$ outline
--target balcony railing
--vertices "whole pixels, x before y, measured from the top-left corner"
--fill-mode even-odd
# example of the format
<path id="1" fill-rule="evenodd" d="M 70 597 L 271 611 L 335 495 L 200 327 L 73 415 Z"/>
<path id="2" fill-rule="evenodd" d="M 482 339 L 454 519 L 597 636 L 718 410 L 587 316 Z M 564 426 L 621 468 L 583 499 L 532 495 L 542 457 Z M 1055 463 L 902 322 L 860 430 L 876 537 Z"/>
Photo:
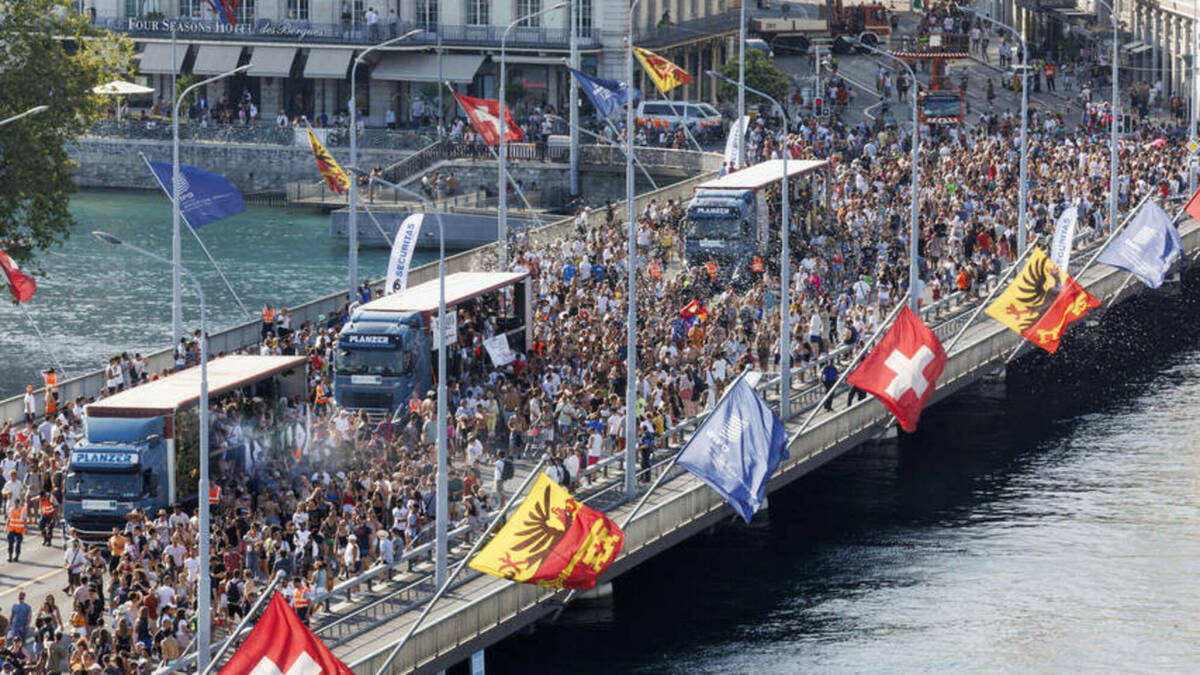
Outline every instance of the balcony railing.
<path id="1" fill-rule="evenodd" d="M 635 40 L 639 46 L 652 48 L 684 43 L 736 30 L 739 26 L 740 16 L 738 11 L 726 11 L 726 12 L 696 19 L 663 25 L 640 26 L 635 31 Z"/>
<path id="2" fill-rule="evenodd" d="M 439 31 L 444 46 L 499 46 L 504 28 L 490 25 L 475 26 L 438 24 L 426 26 L 405 22 L 396 24 L 394 29 L 390 24 L 380 23 L 370 29 L 360 22 L 324 23 L 300 20 L 259 19 L 231 26 L 214 19 L 198 18 L 147 19 L 132 17 L 95 17 L 95 25 L 138 38 L 170 38 L 173 28 L 181 39 L 217 39 L 315 43 L 375 44 L 417 28 L 424 30 L 406 42 L 410 44 L 437 45 Z M 569 42 L 566 28 L 518 27 L 509 32 L 507 44 L 512 47 L 566 48 Z M 579 37 L 580 47 L 598 47 L 598 36 Z"/>
<path id="3" fill-rule="evenodd" d="M 205 126 L 191 121 L 180 121 L 180 141 L 191 143 L 216 143 L 249 144 L 308 147 L 303 128 L 298 139 L 297 130 L 291 127 L 281 127 L 265 122 L 245 125 L 237 124 L 213 124 Z M 86 135 L 93 137 L 138 140 L 171 141 L 173 136 L 171 120 L 155 119 L 150 120 L 126 119 L 119 122 L 108 120 L 94 125 Z M 391 131 L 384 129 L 365 129 L 358 134 L 358 147 L 364 149 L 411 151 L 424 147 L 432 141 L 432 135 L 413 131 Z M 349 147 L 349 131 L 344 128 L 329 129 L 324 144 L 328 147 Z"/>

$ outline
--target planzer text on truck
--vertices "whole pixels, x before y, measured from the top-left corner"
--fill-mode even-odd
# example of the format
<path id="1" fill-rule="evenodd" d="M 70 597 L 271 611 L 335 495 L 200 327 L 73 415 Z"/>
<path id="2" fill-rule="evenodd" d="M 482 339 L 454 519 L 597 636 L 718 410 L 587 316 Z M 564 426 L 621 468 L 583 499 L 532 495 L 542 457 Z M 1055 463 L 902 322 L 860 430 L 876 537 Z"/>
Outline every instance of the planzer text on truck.
<path id="1" fill-rule="evenodd" d="M 200 391 L 200 368 L 194 367 L 108 397 L 86 406 L 85 438 L 71 451 L 64 486 L 63 513 L 67 523 L 86 539 L 107 536 L 113 527 L 123 527 L 127 515 L 135 509 L 152 516 L 159 508 L 188 504 L 197 498 L 199 457 L 199 419 L 197 407 Z M 209 361 L 208 372 L 210 401 L 216 403 L 220 397 L 238 393 L 277 402 L 281 397 L 304 397 L 307 390 L 305 357 L 231 355 Z M 210 446 L 213 458 L 225 453 L 245 453 L 245 448 L 222 448 Z M 246 458 L 236 456 L 227 458 L 241 465 Z"/>

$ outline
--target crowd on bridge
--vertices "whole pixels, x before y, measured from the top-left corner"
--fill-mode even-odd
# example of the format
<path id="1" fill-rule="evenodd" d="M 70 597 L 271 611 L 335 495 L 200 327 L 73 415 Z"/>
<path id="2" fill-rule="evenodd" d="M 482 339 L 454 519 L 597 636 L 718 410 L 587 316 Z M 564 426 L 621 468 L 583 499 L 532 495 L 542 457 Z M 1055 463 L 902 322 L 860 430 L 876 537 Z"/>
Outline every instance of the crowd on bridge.
<path id="1" fill-rule="evenodd" d="M 257 353 L 306 355 L 310 376 L 308 400 L 256 401 L 229 399 L 213 402 L 212 441 L 223 454 L 214 467 L 212 559 L 214 625 L 229 626 L 245 614 L 273 572 L 285 573 L 284 595 L 307 621 L 320 613 L 327 590 L 373 566 L 394 564 L 428 541 L 434 518 L 437 417 L 434 392 L 422 392 L 398 416 L 380 421 L 333 405 L 328 388 L 342 311 L 319 324 L 267 326 Z M 537 245 L 526 232 L 513 233 L 510 261 L 534 277 L 533 341 L 512 365 L 494 368 L 479 345 L 491 330 L 485 306 L 459 307 L 459 344 L 448 365 L 449 523 L 473 536 L 512 496 L 517 466 L 544 459 L 553 477 L 578 490 L 606 477 L 607 471 L 584 471 L 625 449 L 627 231 L 622 210 L 611 204 L 576 216 L 576 235 Z M 831 385 L 841 366 L 837 356 L 878 329 L 886 313 L 907 294 L 911 135 L 905 124 L 856 124 L 802 110 L 788 121 L 760 115 L 746 135 L 749 164 L 777 157 L 828 159 L 833 166 L 828 196 L 817 187 L 792 200 L 790 306 L 794 340 L 789 348 L 799 386 Z M 140 673 L 178 658 L 194 640 L 198 518 L 177 510 L 131 514 L 125 525 L 97 543 L 70 536 L 61 560 L 67 577 L 62 594 L 28 599 L 23 592 L 2 620 L 0 658 L 12 672 Z M 634 411 L 642 480 L 677 423 L 713 406 L 723 386 L 745 368 L 778 371 L 780 285 L 772 257 L 741 286 L 683 260 L 686 203 L 650 201 L 636 217 L 638 374 Z M 960 126 L 921 128 L 920 262 L 926 306 L 953 294 L 974 294 L 1017 256 L 1020 119 L 1014 106 L 1000 106 Z M 1107 139 L 1102 108 L 1085 108 L 1080 122 L 1052 109 L 1033 112 L 1029 126 L 1028 235 L 1045 239 L 1064 206 L 1079 203 L 1081 237 L 1109 228 Z M 36 399 L 28 392 L 26 418 L 0 427 L 0 487 L 10 548 L 38 514 L 44 543 L 54 541 L 67 455 L 81 439 L 85 400 Z M 1125 210 L 1143 195 L 1178 196 L 1184 188 L 1178 140 L 1162 123 L 1144 117 L 1122 139 L 1119 195 Z M 140 354 L 110 360 L 104 396 L 153 378 Z M 649 145 L 685 143 L 680 133 L 638 129 Z M 193 367 L 199 336 L 181 343 L 177 366 Z M 621 137 L 605 125 L 596 132 Z"/>

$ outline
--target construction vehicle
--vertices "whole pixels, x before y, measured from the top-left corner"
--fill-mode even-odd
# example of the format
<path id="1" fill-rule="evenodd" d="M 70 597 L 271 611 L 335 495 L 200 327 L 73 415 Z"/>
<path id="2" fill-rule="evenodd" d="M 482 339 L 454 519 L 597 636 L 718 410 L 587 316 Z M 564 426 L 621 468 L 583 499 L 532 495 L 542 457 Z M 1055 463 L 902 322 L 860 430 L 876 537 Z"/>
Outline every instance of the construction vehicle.
<path id="1" fill-rule="evenodd" d="M 848 54 L 854 47 L 854 41 L 860 41 L 864 45 L 873 47 L 891 35 L 892 29 L 887 8 L 877 1 L 845 6 L 842 0 L 826 0 L 825 5 L 812 5 L 800 3 L 791 3 L 792 12 L 798 11 L 807 18 L 775 17 L 752 18 L 750 29 L 770 44 L 774 54 L 806 54 L 812 43 L 819 40 L 832 40 L 832 51 L 837 54 Z"/>
<path id="2" fill-rule="evenodd" d="M 918 62 L 927 62 L 930 75 L 929 86 L 920 85 L 918 91 L 918 121 L 923 124 L 938 125 L 956 125 L 962 123 L 965 115 L 965 81 L 956 89 L 946 71 L 947 62 L 970 58 L 968 36 L 964 34 L 929 34 L 905 39 L 891 51 L 892 55 L 912 64 L 916 71 Z"/>

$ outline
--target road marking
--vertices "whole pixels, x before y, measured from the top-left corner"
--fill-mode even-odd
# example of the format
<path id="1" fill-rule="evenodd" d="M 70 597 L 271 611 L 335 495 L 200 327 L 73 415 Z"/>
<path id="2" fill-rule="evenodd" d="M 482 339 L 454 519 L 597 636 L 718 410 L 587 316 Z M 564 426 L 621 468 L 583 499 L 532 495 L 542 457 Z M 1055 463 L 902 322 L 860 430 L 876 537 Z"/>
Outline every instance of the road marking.
<path id="1" fill-rule="evenodd" d="M 56 575 L 64 573 L 62 569 L 57 569 L 41 576 L 31 579 L 6 590 L 0 592 L 0 597 L 2 597 L 23 589 L 46 580 Z"/>

